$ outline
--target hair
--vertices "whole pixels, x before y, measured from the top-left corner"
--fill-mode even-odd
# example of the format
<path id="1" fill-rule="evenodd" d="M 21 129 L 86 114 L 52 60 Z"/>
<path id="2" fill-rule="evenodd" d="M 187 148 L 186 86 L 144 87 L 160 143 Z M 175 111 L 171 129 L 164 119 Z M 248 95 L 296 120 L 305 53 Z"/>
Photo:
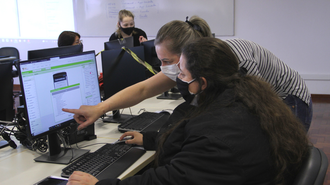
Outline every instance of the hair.
<path id="1" fill-rule="evenodd" d="M 77 33 L 72 31 L 64 31 L 59 35 L 58 40 L 58 47 L 64 46 L 68 46 L 73 45 L 73 44 L 75 41 L 76 36 L 78 36 L 80 40 L 80 34 Z"/>
<path id="2" fill-rule="evenodd" d="M 120 10 L 118 14 L 118 24 L 123 21 L 124 17 L 132 17 L 134 21 L 134 17 L 135 17 L 133 13 L 131 11 L 124 9 L 122 10 Z M 116 29 L 117 37 L 120 38 L 122 36 L 121 31 L 119 26 L 117 24 L 117 31 Z M 133 33 L 136 33 L 134 30 Z"/>
<path id="3" fill-rule="evenodd" d="M 274 182 L 278 184 L 286 184 L 286 177 L 296 175 L 301 165 L 304 158 L 308 153 L 310 143 L 303 126 L 285 103 L 276 94 L 269 83 L 263 81 L 260 77 L 240 74 L 238 70 L 239 67 L 237 58 L 226 43 L 219 39 L 213 38 L 200 38 L 189 44 L 183 48 L 182 54 L 186 59 L 186 68 L 191 74 L 193 78 L 199 79 L 203 76 L 207 81 L 207 87 L 200 95 L 196 109 L 186 115 L 185 120 L 199 115 L 208 110 L 213 101 L 226 89 L 230 88 L 234 90 L 235 95 L 235 99 L 227 102 L 222 102 L 221 107 L 229 106 L 234 101 L 241 101 L 253 114 L 257 115 L 260 121 L 260 127 L 267 136 L 269 140 L 271 154 L 271 158 L 275 171 Z M 162 146 L 169 134 L 174 130 L 175 126 L 173 128 L 165 132 L 160 138 L 155 160 L 159 160 L 159 154 L 162 150 Z M 179 125 L 182 121 L 175 125 Z"/>
<path id="4" fill-rule="evenodd" d="M 197 16 L 192 16 L 189 21 L 189 23 L 187 22 L 176 20 L 167 23 L 160 28 L 156 36 L 154 44 L 157 45 L 161 44 L 165 41 L 167 42 L 166 44 L 167 48 L 171 53 L 179 55 L 181 54 L 181 50 L 183 46 L 197 38 L 206 37 L 212 37 L 212 34 L 209 26 L 207 22 L 203 19 Z M 199 29 L 194 29 L 197 27 Z"/>

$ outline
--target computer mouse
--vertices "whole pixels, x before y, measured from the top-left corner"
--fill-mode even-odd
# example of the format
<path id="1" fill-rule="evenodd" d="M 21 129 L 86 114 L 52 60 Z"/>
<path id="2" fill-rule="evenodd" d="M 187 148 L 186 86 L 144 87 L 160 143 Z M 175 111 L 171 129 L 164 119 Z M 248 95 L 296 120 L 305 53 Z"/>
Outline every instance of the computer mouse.
<path id="1" fill-rule="evenodd" d="M 118 140 L 114 143 L 116 144 L 125 143 L 126 140 L 129 140 L 133 138 L 132 136 L 128 136 L 124 137 L 122 140 Z"/>

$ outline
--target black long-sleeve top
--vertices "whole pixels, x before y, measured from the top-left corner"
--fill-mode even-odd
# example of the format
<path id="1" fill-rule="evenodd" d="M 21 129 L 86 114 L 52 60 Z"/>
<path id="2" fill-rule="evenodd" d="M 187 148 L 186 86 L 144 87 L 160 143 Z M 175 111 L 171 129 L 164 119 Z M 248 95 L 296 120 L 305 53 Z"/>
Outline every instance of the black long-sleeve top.
<path id="1" fill-rule="evenodd" d="M 273 174 L 273 169 L 271 164 L 269 143 L 267 137 L 263 132 L 260 127 L 259 119 L 253 114 L 240 102 L 234 102 L 230 105 L 225 107 L 219 105 L 224 101 L 234 100 L 233 93 L 231 90 L 226 90 L 211 106 L 208 111 L 192 119 L 184 121 L 178 126 L 173 131 L 166 140 L 163 146 L 163 152 L 160 153 L 159 162 L 159 167 L 146 170 L 143 174 L 127 178 L 121 181 L 117 179 L 111 179 L 99 181 L 97 185 L 115 184 L 120 185 L 164 185 L 162 184 L 180 185 L 184 184 L 195 185 L 207 184 L 226 185 L 250 184 L 257 185 L 268 185 L 272 184 Z M 183 103 L 176 108 L 170 118 L 167 124 L 170 128 L 172 123 L 179 120 L 183 117 L 185 110 L 192 108 L 189 104 Z M 143 138 L 145 147 L 151 149 L 155 147 L 156 143 L 151 139 L 159 136 L 155 133 L 146 133 Z"/>

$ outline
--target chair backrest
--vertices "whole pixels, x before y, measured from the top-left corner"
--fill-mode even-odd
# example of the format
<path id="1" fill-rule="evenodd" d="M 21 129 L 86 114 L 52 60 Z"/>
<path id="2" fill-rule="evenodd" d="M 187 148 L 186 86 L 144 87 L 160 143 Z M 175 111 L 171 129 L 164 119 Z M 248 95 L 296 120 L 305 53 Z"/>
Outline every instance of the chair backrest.
<path id="1" fill-rule="evenodd" d="M 19 52 L 15 47 L 3 47 L 1 48 L 0 49 L 0 56 L 14 56 L 17 58 L 15 59 L 20 59 Z"/>
<path id="2" fill-rule="evenodd" d="M 11 62 L 16 68 L 15 70 L 12 70 L 12 75 L 13 77 L 17 77 L 18 76 L 17 67 L 17 62 L 21 61 L 20 60 L 20 57 L 18 49 L 14 47 L 4 47 L 0 48 L 0 56 L 11 56 L 16 58 L 14 59 L 5 61 L 7 62 Z"/>
<path id="3" fill-rule="evenodd" d="M 323 151 L 313 146 L 308 157 L 305 160 L 300 171 L 296 177 L 294 182 L 293 185 L 323 185 L 327 170 L 328 166 L 328 161 L 327 157 Z"/>

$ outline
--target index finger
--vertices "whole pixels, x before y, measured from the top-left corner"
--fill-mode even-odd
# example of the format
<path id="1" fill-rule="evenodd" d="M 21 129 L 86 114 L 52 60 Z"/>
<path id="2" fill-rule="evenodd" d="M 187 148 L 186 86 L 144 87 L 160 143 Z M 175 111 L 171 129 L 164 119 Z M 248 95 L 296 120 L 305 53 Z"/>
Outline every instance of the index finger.
<path id="1" fill-rule="evenodd" d="M 62 108 L 62 111 L 70 113 L 74 113 L 75 114 L 76 113 L 78 109 L 74 109 Z"/>

